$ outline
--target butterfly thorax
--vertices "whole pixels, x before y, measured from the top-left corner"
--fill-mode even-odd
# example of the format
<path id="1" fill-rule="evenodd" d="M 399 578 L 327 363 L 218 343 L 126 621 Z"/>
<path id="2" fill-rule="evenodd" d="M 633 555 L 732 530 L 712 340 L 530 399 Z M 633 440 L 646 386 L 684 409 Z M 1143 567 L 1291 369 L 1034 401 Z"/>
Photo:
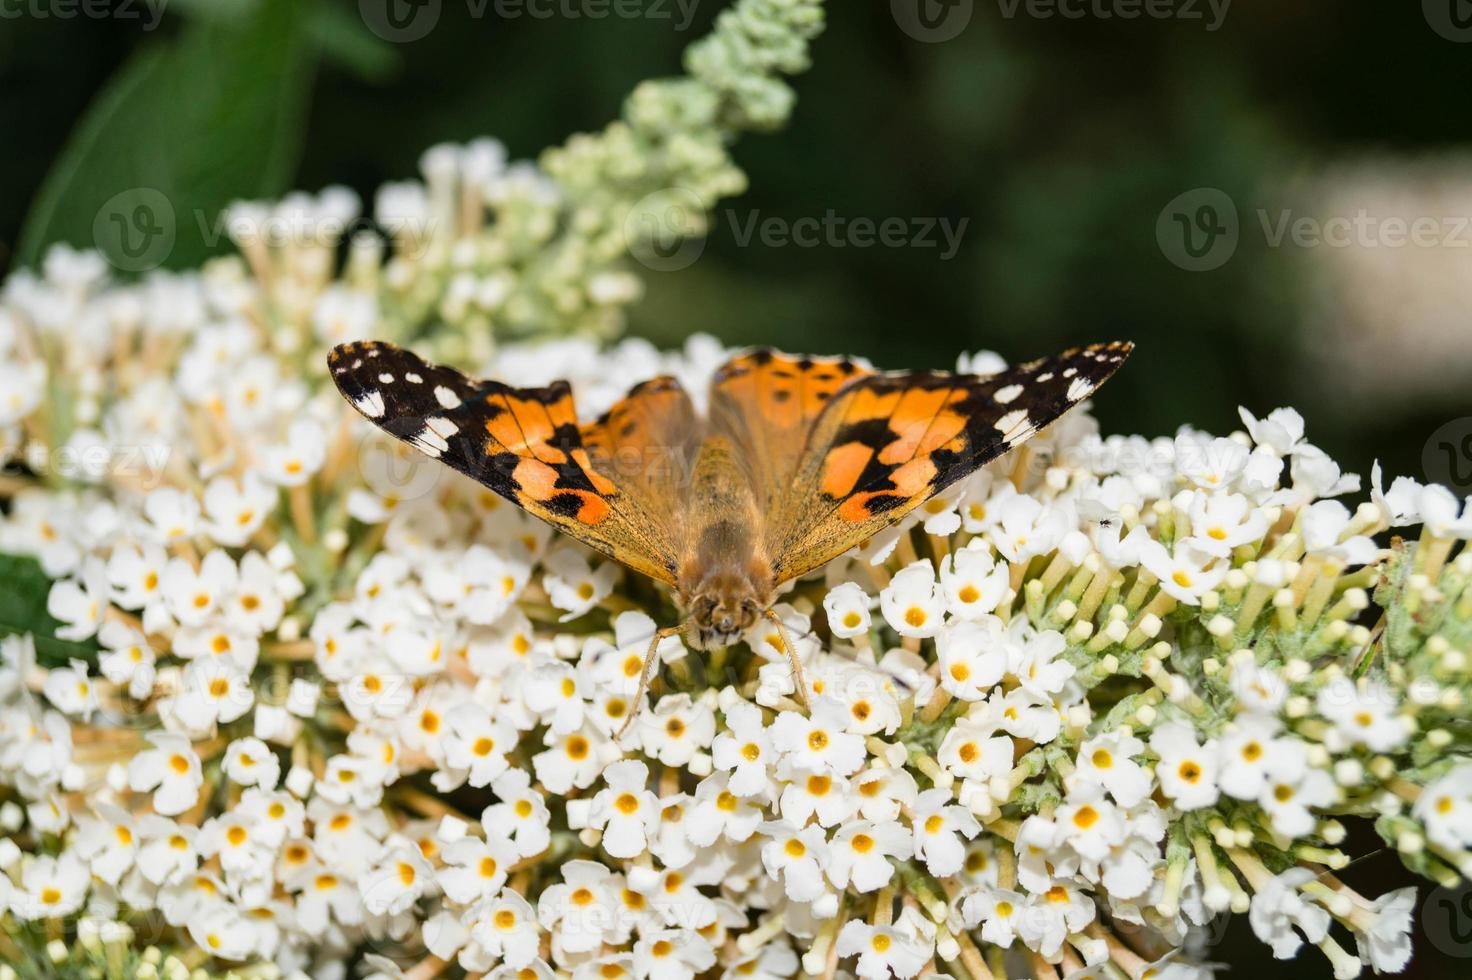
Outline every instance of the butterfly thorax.
<path id="1" fill-rule="evenodd" d="M 691 622 L 693 643 L 699 650 L 728 645 L 740 639 L 769 605 L 773 588 L 771 564 L 761 546 L 762 511 L 747 468 L 742 466 L 735 448 L 725 436 L 711 435 L 703 441 L 691 475 L 684 517 L 688 524 L 687 547 L 681 561 L 677 588 Z"/>

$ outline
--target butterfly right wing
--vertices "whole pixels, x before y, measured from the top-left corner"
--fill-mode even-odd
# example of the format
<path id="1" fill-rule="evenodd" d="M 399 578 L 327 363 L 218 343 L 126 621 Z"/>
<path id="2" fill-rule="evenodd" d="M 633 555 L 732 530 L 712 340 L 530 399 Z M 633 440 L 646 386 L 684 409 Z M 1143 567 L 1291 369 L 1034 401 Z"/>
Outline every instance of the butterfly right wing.
<path id="1" fill-rule="evenodd" d="M 386 432 L 459 471 L 587 545 L 645 575 L 674 584 L 679 531 L 646 507 L 642 485 L 621 482 L 614 473 L 601 470 L 591 461 L 577 417 L 570 388 L 564 380 L 542 388 L 515 388 L 493 381 L 475 380 L 451 368 L 430 364 L 409 351 L 388 343 L 358 342 L 336 346 L 328 356 L 329 373 L 342 394 L 358 412 Z"/>

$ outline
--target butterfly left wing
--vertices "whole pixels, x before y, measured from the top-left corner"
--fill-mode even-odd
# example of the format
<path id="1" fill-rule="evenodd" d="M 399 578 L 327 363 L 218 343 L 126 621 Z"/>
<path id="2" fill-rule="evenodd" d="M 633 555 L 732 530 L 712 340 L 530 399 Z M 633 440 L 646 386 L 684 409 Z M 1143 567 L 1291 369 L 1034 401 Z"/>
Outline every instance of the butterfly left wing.
<path id="1" fill-rule="evenodd" d="M 473 379 L 453 369 L 428 363 L 409 351 L 388 343 L 358 342 L 336 346 L 328 356 L 330 376 L 354 408 L 380 428 L 473 479 L 596 550 L 644 574 L 669 583 L 675 582 L 676 531 L 651 515 L 638 496 L 594 465 L 585 448 L 569 385 L 563 380 L 543 388 L 515 388 L 498 382 Z"/>
<path id="2" fill-rule="evenodd" d="M 765 543 L 778 584 L 812 571 L 895 523 L 924 502 L 1031 437 L 1091 395 L 1123 363 L 1133 345 L 1119 342 L 1071 350 L 985 377 L 926 372 L 872 375 L 844 385 L 813 423 L 792 484 L 767 513 Z"/>

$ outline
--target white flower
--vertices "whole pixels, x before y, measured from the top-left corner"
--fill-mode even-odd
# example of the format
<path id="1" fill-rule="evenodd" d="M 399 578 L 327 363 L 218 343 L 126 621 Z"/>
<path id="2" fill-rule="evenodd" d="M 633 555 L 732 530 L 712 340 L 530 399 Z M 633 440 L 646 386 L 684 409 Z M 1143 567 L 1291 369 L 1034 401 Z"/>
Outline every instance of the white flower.
<path id="1" fill-rule="evenodd" d="M 1215 588 L 1230 570 L 1212 554 L 1198 548 L 1190 539 L 1178 543 L 1171 552 L 1157 541 L 1146 542 L 1141 548 L 1140 561 L 1160 582 L 1161 589 L 1181 602 L 1191 605 L 1198 605 L 1203 594 Z"/>
<path id="2" fill-rule="evenodd" d="M 1257 798 L 1260 806 L 1267 812 L 1274 830 L 1289 838 L 1307 836 L 1317 823 L 1311 809 L 1332 806 L 1338 799 L 1337 787 L 1330 774 L 1309 764 L 1305 744 L 1295 739 L 1278 739 L 1266 762 L 1266 780 Z"/>
<path id="3" fill-rule="evenodd" d="M 112 683 L 126 688 L 129 696 L 137 700 L 145 699 L 152 693 L 156 677 L 156 656 L 145 635 L 123 623 L 106 622 L 99 632 L 99 641 L 103 649 L 99 656 L 99 671 Z"/>
<path id="4" fill-rule="evenodd" d="M 445 765 L 451 769 L 465 771 L 471 787 L 483 787 L 497 778 L 508 769 L 507 753 L 513 750 L 517 743 L 516 733 L 479 704 L 469 701 L 454 705 L 446 714 L 445 719 L 448 730 L 443 742 Z"/>
<path id="5" fill-rule="evenodd" d="M 280 761 L 264 742 L 254 737 L 245 737 L 231 742 L 226 751 L 223 767 L 226 775 L 234 782 L 243 786 L 258 786 L 266 790 L 273 789 L 280 778 Z"/>
<path id="6" fill-rule="evenodd" d="M 614 562 L 601 562 L 595 570 L 581 551 L 569 546 L 559 546 L 550 551 L 543 561 L 545 571 L 543 582 L 551 602 L 556 608 L 566 611 L 560 620 L 566 622 L 580 617 L 608 596 L 622 571 Z"/>
<path id="7" fill-rule="evenodd" d="M 976 619 L 995 610 L 1009 590 L 1008 566 L 995 562 L 989 550 L 981 546 L 978 538 L 965 548 L 947 555 L 942 560 L 940 567 L 941 586 L 946 598 L 948 611 L 953 615 L 965 619 Z"/>
<path id="8" fill-rule="evenodd" d="M 170 612 L 177 621 L 186 626 L 200 626 L 206 623 L 220 608 L 235 588 L 238 580 L 238 571 L 235 564 L 225 552 L 217 549 L 206 554 L 197 571 L 188 561 L 178 558 L 170 560 L 163 573 L 161 592 Z"/>
<path id="9" fill-rule="evenodd" d="M 800 827 L 813 816 L 822 827 L 833 827 L 853 815 L 855 805 L 847 780 L 824 772 L 810 773 L 795 769 L 785 760 L 777 775 L 786 783 L 778 800 L 778 810 L 783 818 Z"/>
<path id="10" fill-rule="evenodd" d="M 901 636 L 922 638 L 934 636 L 942 625 L 945 609 L 943 597 L 936 586 L 934 566 L 928 561 L 920 559 L 897 572 L 880 594 L 880 608 L 885 619 Z"/>
<path id="11" fill-rule="evenodd" d="M 482 817 L 482 823 L 488 836 L 493 833 L 505 834 L 511 839 L 519 856 L 524 858 L 541 853 L 550 841 L 549 821 L 550 814 L 540 793 L 530 789 L 530 776 L 522 769 L 509 769 L 491 784 L 492 790 L 500 802 L 485 808 Z"/>
<path id="12" fill-rule="evenodd" d="M 1444 848 L 1457 849 L 1472 846 L 1472 764 L 1462 762 L 1425 787 L 1413 806 L 1413 814 L 1425 826 L 1428 838 Z"/>
<path id="13" fill-rule="evenodd" d="M 961 905 L 962 918 L 969 928 L 981 927 L 980 935 L 984 941 L 1005 949 L 1010 947 L 1017 935 L 1020 920 L 1025 913 L 1027 897 L 1019 892 L 988 887 L 967 895 Z"/>
<path id="14" fill-rule="evenodd" d="M 487 830 L 486 839 L 482 840 L 477 837 L 462 837 L 447 844 L 439 854 L 446 865 L 436 872 L 436 878 L 449 900 L 464 905 L 495 895 L 506 880 L 506 875 L 517 860 L 517 852 L 506 838 Z"/>
<path id="15" fill-rule="evenodd" d="M 842 703 L 831 697 L 821 697 L 814 700 L 809 717 L 790 711 L 781 712 L 769 729 L 772 744 L 793 766 L 802 771 L 847 776 L 858 770 L 866 757 L 863 737 L 845 731 L 849 715 Z"/>
<path id="16" fill-rule="evenodd" d="M 811 902 L 824 893 L 823 874 L 831 859 L 830 849 L 822 827 L 812 826 L 801 829 L 786 821 L 768 821 L 760 825 L 759 832 L 770 839 L 762 845 L 761 854 L 762 862 L 768 874 L 782 881 L 788 898 L 797 902 Z"/>
<path id="17" fill-rule="evenodd" d="M 200 506 L 194 495 L 169 487 L 160 487 L 149 492 L 144 502 L 144 514 L 155 542 L 166 544 L 192 537 L 198 530 L 200 522 Z"/>
<path id="18" fill-rule="evenodd" d="M 26 865 L 21 872 L 20 889 L 11 899 L 11 909 L 22 921 L 66 917 L 80 908 L 88 892 L 90 877 L 87 866 L 73 853 L 63 851 L 59 856 L 39 855 Z"/>
<path id="19" fill-rule="evenodd" d="M 285 443 L 267 446 L 262 453 L 263 463 L 260 473 L 264 479 L 283 487 L 302 486 L 321 468 L 325 460 L 327 445 L 326 435 L 316 420 L 300 419 L 290 425 Z"/>
<path id="20" fill-rule="evenodd" d="M 1295 867 L 1271 878 L 1252 895 L 1249 918 L 1253 930 L 1259 939 L 1271 947 L 1276 958 L 1287 959 L 1294 957 L 1302 944 L 1295 927 L 1312 943 L 1320 942 L 1327 935 L 1330 919 L 1329 912 L 1306 900 L 1297 890 L 1315 877 L 1308 868 Z"/>
<path id="21" fill-rule="evenodd" d="M 1104 798 L 1104 788 L 1097 783 L 1081 782 L 1072 789 L 1064 803 L 1055 813 L 1055 821 L 1064 840 L 1085 860 L 1096 863 L 1104 860 L 1113 848 L 1123 842 L 1126 832 L 1126 824 L 1118 807 Z"/>
<path id="22" fill-rule="evenodd" d="M 1137 738 L 1117 732 L 1106 732 L 1082 743 L 1077 754 L 1077 775 L 1079 779 L 1097 784 L 1107 790 L 1118 804 L 1127 809 L 1137 806 L 1150 792 L 1152 787 L 1150 775 L 1133 759 L 1144 752 L 1144 743 Z"/>
<path id="23" fill-rule="evenodd" d="M 876 926 L 856 920 L 845 923 L 837 938 L 837 952 L 840 957 L 858 955 L 855 974 L 862 980 L 884 980 L 891 976 L 906 980 L 917 975 L 932 955 L 932 944 L 892 926 Z"/>
<path id="24" fill-rule="evenodd" d="M 980 824 L 970 810 L 953 803 L 950 791 L 945 789 L 932 789 L 921 793 L 915 803 L 911 819 L 914 855 L 924 861 L 931 874 L 938 878 L 947 878 L 961 871 L 965 858 L 965 846 L 961 838 L 972 839 L 980 832 Z"/>
<path id="25" fill-rule="evenodd" d="M 47 673 L 43 688 L 48 701 L 63 713 L 80 716 L 87 720 L 96 710 L 99 703 L 96 689 L 88 674 L 87 662 L 73 659 L 66 668 L 54 668 Z"/>
<path id="26" fill-rule="evenodd" d="M 1218 749 L 1212 740 L 1203 745 L 1198 744 L 1195 731 L 1186 725 L 1175 722 L 1157 726 L 1151 735 L 1150 748 L 1159 757 L 1154 771 L 1163 792 L 1179 810 L 1188 811 L 1214 805 L 1220 796 L 1217 783 Z"/>
<path id="27" fill-rule="evenodd" d="M 717 772 L 701 781 L 695 792 L 694 804 L 684 819 L 684 831 L 690 842 L 700 848 L 711 847 L 719 838 L 739 844 L 749 839 L 763 820 L 764 810 L 756 801 L 738 796 L 729 788 L 730 779 L 725 772 Z"/>
<path id="28" fill-rule="evenodd" d="M 711 745 L 716 726 L 713 712 L 705 705 L 692 701 L 687 693 L 664 696 L 638 719 L 637 726 L 644 753 L 667 766 L 686 767 L 697 752 L 707 750 Z"/>
<path id="29" fill-rule="evenodd" d="M 84 566 L 83 575 L 79 580 L 66 579 L 53 583 L 47 598 L 47 612 L 62 624 L 56 631 L 56 636 L 61 639 L 77 641 L 88 639 L 96 634 L 105 616 L 108 606 L 108 591 L 105 573 L 99 562 L 89 562 Z"/>
<path id="30" fill-rule="evenodd" d="M 123 874 L 134 862 L 140 847 L 138 827 L 132 815 L 118 807 L 106 804 L 97 804 L 95 817 L 79 819 L 79 831 L 76 841 L 77 855 L 89 863 L 92 874 L 109 885 L 117 885 Z"/>
<path id="31" fill-rule="evenodd" d="M 712 967 L 716 961 L 716 955 L 709 943 L 700 934 L 684 929 L 667 929 L 644 936 L 636 943 L 634 950 L 634 972 L 642 980 L 688 980 Z"/>
<path id="32" fill-rule="evenodd" d="M 1185 494 L 1189 502 L 1185 508 L 1189 515 L 1191 534 L 1189 541 L 1194 548 L 1205 554 L 1226 557 L 1237 547 L 1259 541 L 1265 536 L 1269 528 L 1268 515 L 1259 507 L 1255 507 L 1247 497 L 1234 493 L 1193 491 Z"/>
<path id="33" fill-rule="evenodd" d="M 1411 934 L 1415 921 L 1414 911 L 1417 903 L 1417 889 L 1412 886 L 1389 892 L 1375 900 L 1370 910 L 1373 920 L 1368 930 L 1354 932 L 1360 957 L 1378 973 L 1398 973 L 1407 966 L 1412 956 L 1413 948 Z"/>
<path id="34" fill-rule="evenodd" d="M 1197 433 L 1183 433 L 1175 438 L 1175 464 L 1178 474 L 1187 481 L 1204 490 L 1225 489 L 1240 475 L 1248 463 L 1249 450 L 1240 443 L 1228 438 L 1210 438 Z"/>
<path id="35" fill-rule="evenodd" d="M 1362 565 L 1375 560 L 1378 550 L 1373 540 L 1366 535 L 1347 535 L 1353 516 L 1345 505 L 1336 500 L 1324 500 L 1309 505 L 1300 512 L 1298 527 L 1303 537 L 1306 550 L 1311 554 L 1324 556 L 1345 565 Z"/>
<path id="36" fill-rule="evenodd" d="M 842 582 L 830 590 L 824 597 L 823 604 L 829 628 L 834 636 L 845 639 L 867 634 L 871 627 L 870 605 L 872 600 L 866 592 L 854 582 Z"/>
<path id="37" fill-rule="evenodd" d="M 649 837 L 659 824 L 660 809 L 657 797 L 645 788 L 649 777 L 648 767 L 640 761 L 627 760 L 614 763 L 604 770 L 603 777 L 606 787 L 594 797 L 589 815 L 589 826 L 603 830 L 603 846 L 613 857 L 634 858 L 646 849 Z"/>
<path id="38" fill-rule="evenodd" d="M 955 697 L 965 701 L 983 700 L 994 686 L 1000 682 L 1007 671 L 1009 641 L 1001 621 L 994 616 L 986 615 L 976 619 L 959 619 L 946 624 L 937 637 L 936 645 L 940 666 L 939 677 L 941 686 Z"/>
<path id="39" fill-rule="evenodd" d="M 153 807 L 160 815 L 170 816 L 182 813 L 195 804 L 203 779 L 201 764 L 187 739 L 182 736 L 156 732 L 146 735 L 153 748 L 137 754 L 128 764 L 128 777 L 130 788 L 136 792 L 153 791 Z"/>
<path id="40" fill-rule="evenodd" d="M 219 544 L 231 547 L 242 547 L 259 531 L 276 506 L 278 493 L 276 489 L 263 481 L 255 471 L 247 471 L 239 482 L 227 476 L 218 476 L 210 481 L 203 494 L 204 528 L 211 538 Z"/>
<path id="41" fill-rule="evenodd" d="M 1221 770 L 1217 780 L 1223 792 L 1238 799 L 1256 799 L 1267 778 L 1269 760 L 1278 742 L 1276 734 L 1280 725 L 1275 718 L 1255 715 L 1245 715 L 1238 718 L 1220 740 Z"/>
<path id="42" fill-rule="evenodd" d="M 551 794 L 565 794 L 571 787 L 586 788 L 594 782 L 610 754 L 617 755 L 617 750 L 606 741 L 595 743 L 593 736 L 585 729 L 560 738 L 549 732 L 544 740 L 547 749 L 533 757 L 533 769 L 538 780 Z"/>
<path id="43" fill-rule="evenodd" d="M 1330 680 L 1316 694 L 1316 705 L 1320 714 L 1334 724 L 1334 733 L 1337 737 L 1326 742 L 1331 751 L 1341 751 L 1350 745 L 1363 745 L 1375 752 L 1388 752 L 1404 743 L 1411 733 L 1408 720 L 1399 713 L 1398 699 L 1386 685 L 1378 681 L 1364 680 L 1358 682 L 1342 676 Z"/>
<path id="44" fill-rule="evenodd" d="M 825 872 L 835 886 L 841 889 L 850 885 L 859 892 L 875 891 L 889 882 L 895 872 L 890 857 L 903 860 L 913 855 L 913 836 L 909 830 L 896 824 L 860 820 L 847 823 L 838 830 L 831 842 L 831 859 Z"/>
<path id="45" fill-rule="evenodd" d="M 1011 771 L 1015 751 L 1010 737 L 996 734 L 994 726 L 979 719 L 959 719 L 946 734 L 937 754 L 937 759 L 949 773 L 963 779 L 985 781 Z"/>
<path id="46" fill-rule="evenodd" d="M 1254 443 L 1268 448 L 1280 456 L 1292 454 L 1304 438 L 1305 430 L 1304 419 L 1298 411 L 1290 407 L 1276 408 L 1263 419 L 1258 419 L 1244 407 L 1239 407 L 1239 415 Z"/>
<path id="47" fill-rule="evenodd" d="M 216 723 L 228 723 L 244 715 L 254 705 L 254 695 L 249 678 L 229 657 L 198 659 L 190 663 L 183 673 L 178 693 L 159 709 L 176 720 L 186 732 L 196 737 L 208 734 Z"/>
<path id="48" fill-rule="evenodd" d="M 1056 955 L 1066 937 L 1082 930 L 1095 918 L 1095 905 L 1079 889 L 1067 884 L 1055 883 L 1040 892 L 1029 896 L 1026 909 L 1018 915 L 1017 933 L 1026 945 L 1036 950 L 1045 957 Z"/>
<path id="49" fill-rule="evenodd" d="M 577 860 L 567 862 L 561 868 L 562 882 L 543 889 L 537 905 L 539 924 L 552 933 L 557 948 L 566 953 L 587 953 L 597 950 L 606 942 L 616 945 L 622 944 L 617 927 L 618 908 L 611 890 L 613 874 L 606 866 L 592 861 Z"/>
<path id="50" fill-rule="evenodd" d="M 471 933 L 476 942 L 489 954 L 501 957 L 507 966 L 517 969 L 527 966 L 536 958 L 539 939 L 536 917 L 533 908 L 516 891 L 502 890 L 497 898 L 479 903 L 471 909 Z"/>

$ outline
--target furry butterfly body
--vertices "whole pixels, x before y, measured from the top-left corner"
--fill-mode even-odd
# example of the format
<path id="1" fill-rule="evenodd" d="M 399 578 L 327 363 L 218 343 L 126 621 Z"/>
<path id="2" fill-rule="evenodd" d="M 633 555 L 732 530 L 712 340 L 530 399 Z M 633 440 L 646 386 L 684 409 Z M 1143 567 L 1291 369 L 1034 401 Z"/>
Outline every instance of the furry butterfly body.
<path id="1" fill-rule="evenodd" d="M 688 618 L 655 638 L 688 631 L 697 649 L 729 645 L 765 616 L 782 626 L 770 607 L 779 586 L 825 565 L 1029 438 L 1092 394 L 1128 356 L 1129 343 L 1094 344 L 983 377 L 933 372 L 879 373 L 852 359 L 793 356 L 762 348 L 734 357 L 715 373 L 704 419 L 675 379 L 661 376 L 636 386 L 600 419 L 580 424 L 567 382 L 532 389 L 473 379 L 390 344 L 362 341 L 339 346 L 328 355 L 331 377 L 355 408 L 379 427 L 465 474 L 608 557 L 673 587 Z M 791 642 L 783 636 L 804 699 L 807 690 Z"/>

